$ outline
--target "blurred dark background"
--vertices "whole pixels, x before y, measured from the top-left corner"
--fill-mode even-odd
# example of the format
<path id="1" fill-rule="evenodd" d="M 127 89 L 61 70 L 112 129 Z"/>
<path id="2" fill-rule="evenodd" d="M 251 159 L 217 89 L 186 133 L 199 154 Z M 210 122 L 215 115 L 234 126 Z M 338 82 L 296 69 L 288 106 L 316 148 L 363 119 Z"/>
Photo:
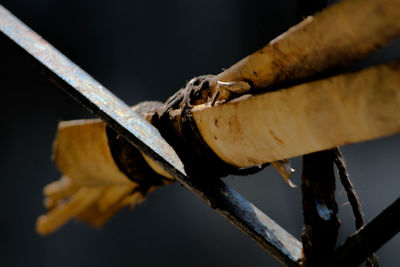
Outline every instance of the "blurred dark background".
<path id="1" fill-rule="evenodd" d="M 3 41 L 0 45 L 1 71 L 1 94 L 0 169 L 1 173 L 0 188 L 1 213 L 0 218 L 0 266 L 280 266 L 277 262 L 221 217 L 184 188 L 176 184 L 161 189 L 150 195 L 146 202 L 133 211 L 126 209 L 118 214 L 99 231 L 84 224 L 72 222 L 51 236 L 41 238 L 35 231 L 35 219 L 46 211 L 42 203 L 42 187 L 60 176 L 50 159 L 52 143 L 58 121 L 92 117 L 89 113 L 44 78 L 20 55 L 11 50 Z M 149 1 L 2 0 L 3 5 L 57 48 L 130 105 L 146 100 L 164 100 L 193 77 L 202 74 L 215 74 L 257 49 L 296 23 L 296 0 L 266 1 L 187 1 L 183 0 Z M 398 166 L 400 162 L 400 135 L 346 147 L 344 151 L 351 177 L 360 196 L 366 219 L 370 220 L 399 196 Z M 302 226 L 301 197 L 299 189 L 289 188 L 273 169 L 268 169 L 259 174 L 249 177 L 230 177 L 225 180 L 296 237 L 300 238 Z M 338 185 L 337 195 L 342 223 L 340 241 L 355 230 L 352 215 L 342 187 Z M 377 252 L 383 266 L 400 266 L 400 236 L 398 235 Z M 361 65 L 399 57 L 400 45 L 398 41 L 362 61 Z M 295 183 L 300 184 L 301 158 L 295 158 L 292 163 L 298 171 L 294 178 Z"/>

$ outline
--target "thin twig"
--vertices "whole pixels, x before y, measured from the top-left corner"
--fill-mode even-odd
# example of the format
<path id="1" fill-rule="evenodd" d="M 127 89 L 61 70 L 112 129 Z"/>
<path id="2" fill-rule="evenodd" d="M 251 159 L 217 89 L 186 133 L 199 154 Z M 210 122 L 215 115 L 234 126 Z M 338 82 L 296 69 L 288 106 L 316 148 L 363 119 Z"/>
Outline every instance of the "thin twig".
<path id="1" fill-rule="evenodd" d="M 326 266 L 357 266 L 367 259 L 367 257 L 373 253 L 393 237 L 400 231 L 400 198 L 399 198 L 385 209 L 371 221 L 361 228 L 350 237 L 341 245 L 336 250 L 333 256 L 326 260 Z"/>
<path id="2" fill-rule="evenodd" d="M 346 168 L 343 156 L 339 148 L 338 148 L 333 149 L 333 150 L 335 154 L 334 160 L 336 165 L 338 169 L 340 180 L 346 192 L 349 201 L 352 208 L 355 219 L 355 223 L 356 229 L 358 229 L 362 227 L 365 223 L 364 221 L 360 203 L 359 199 L 350 180 L 349 175 Z"/>
<path id="3" fill-rule="evenodd" d="M 345 163 L 344 158 L 341 152 L 339 147 L 333 149 L 334 155 L 335 153 L 334 160 L 336 165 L 338 169 L 340 179 L 343 186 L 346 192 L 349 201 L 352 208 L 355 219 L 355 225 L 357 230 L 366 224 L 365 223 L 361 209 L 361 205 L 359 199 L 355 190 L 351 182 Z M 379 266 L 377 259 L 375 254 L 371 254 L 367 259 L 366 263 L 367 267 L 375 267 Z"/>

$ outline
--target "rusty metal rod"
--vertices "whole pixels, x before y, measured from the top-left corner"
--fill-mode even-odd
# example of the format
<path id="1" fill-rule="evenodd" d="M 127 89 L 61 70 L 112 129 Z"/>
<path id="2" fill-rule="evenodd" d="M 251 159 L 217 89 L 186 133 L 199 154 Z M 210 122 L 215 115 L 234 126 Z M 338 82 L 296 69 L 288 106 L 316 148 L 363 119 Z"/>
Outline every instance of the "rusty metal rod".
<path id="1" fill-rule="evenodd" d="M 245 233 L 261 247 L 282 263 L 289 266 L 296 266 L 301 257 L 302 244 L 261 211 L 235 191 L 218 179 L 206 182 L 188 177 L 185 173 L 183 165 L 173 149 L 160 135 L 158 130 L 132 110 L 128 106 L 48 43 L 14 16 L 10 12 L 0 5 L 0 24 L 1 38 L 9 43 L 21 53 L 26 54 L 42 72 L 48 76 L 52 82 L 65 91 L 91 112 L 102 119 L 129 142 L 159 164 L 178 181 L 213 208 L 239 229 Z"/>

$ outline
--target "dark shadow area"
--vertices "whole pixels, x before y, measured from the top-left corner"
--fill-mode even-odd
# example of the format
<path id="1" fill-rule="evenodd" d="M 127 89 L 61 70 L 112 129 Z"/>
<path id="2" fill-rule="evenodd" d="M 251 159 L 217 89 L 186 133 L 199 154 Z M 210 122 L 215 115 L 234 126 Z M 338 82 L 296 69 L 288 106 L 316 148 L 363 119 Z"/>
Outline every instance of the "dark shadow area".
<path id="1" fill-rule="evenodd" d="M 41 238 L 35 231 L 36 217 L 45 212 L 42 194 L 42 187 L 60 176 L 50 159 L 53 140 L 58 121 L 92 117 L 89 113 L 37 72 L 22 56 L 11 53 L 4 43 L 0 43 L 1 73 L 1 95 L 0 168 L 1 172 L 0 191 L 2 210 L 0 220 L 0 266 L 233 266 L 280 266 L 277 262 L 219 215 L 178 184 L 162 188 L 151 194 L 145 203 L 132 210 L 124 209 L 99 231 L 81 223 L 70 223 L 51 236 Z M 130 105 L 146 100 L 165 100 L 194 76 L 217 73 L 262 46 L 295 23 L 296 1 L 186 1 L 182 0 L 164 1 L 98 1 L 2 0 L 3 5 L 101 83 Z M 352 181 L 359 194 L 367 222 L 398 197 L 400 182 L 398 175 L 400 139 L 399 135 L 379 140 L 348 146 L 343 149 Z M 272 168 L 268 167 L 263 173 L 247 177 L 229 177 L 226 181 L 294 236 L 300 238 L 302 223 L 300 190 L 289 188 Z M 343 191 L 338 184 L 339 217 L 342 221 L 340 241 L 355 230 L 352 215 Z M 397 236 L 376 253 L 383 266 L 400 266 L 400 238 Z M 398 56 L 400 45 L 397 41 L 372 57 L 377 62 Z M 300 186 L 300 161 L 296 158 L 292 161 L 297 172 L 293 181 Z"/>

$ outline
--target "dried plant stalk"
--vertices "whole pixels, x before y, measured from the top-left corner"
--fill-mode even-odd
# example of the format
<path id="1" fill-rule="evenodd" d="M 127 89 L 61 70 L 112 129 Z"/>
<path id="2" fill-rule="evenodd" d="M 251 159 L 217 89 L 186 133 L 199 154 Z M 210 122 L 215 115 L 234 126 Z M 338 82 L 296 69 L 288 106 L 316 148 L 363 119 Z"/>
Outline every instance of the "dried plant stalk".
<path id="1" fill-rule="evenodd" d="M 196 106 L 193 110 L 193 116 L 202 137 L 208 145 L 221 159 L 233 165 L 240 167 L 252 166 L 266 162 L 270 162 L 332 148 L 336 146 L 359 142 L 390 135 L 400 132 L 400 62 L 394 62 L 368 68 L 358 72 L 339 75 L 331 78 L 303 84 L 279 91 L 251 96 L 217 106 L 203 105 Z"/>
<path id="2" fill-rule="evenodd" d="M 265 47 L 245 58 L 213 78 L 211 85 L 212 89 L 211 96 L 218 90 L 218 81 L 229 82 L 242 81 L 249 82 L 257 88 L 261 88 L 312 76 L 323 71 L 339 66 L 344 66 L 362 58 L 396 38 L 400 35 L 400 2 L 396 0 L 346 0 L 327 8 L 313 17 L 309 17 L 273 40 Z M 222 90 L 219 99 L 226 98 L 227 90 Z M 235 88 L 230 88 L 229 91 L 236 92 Z M 236 90 L 243 91 L 241 87 Z"/>

